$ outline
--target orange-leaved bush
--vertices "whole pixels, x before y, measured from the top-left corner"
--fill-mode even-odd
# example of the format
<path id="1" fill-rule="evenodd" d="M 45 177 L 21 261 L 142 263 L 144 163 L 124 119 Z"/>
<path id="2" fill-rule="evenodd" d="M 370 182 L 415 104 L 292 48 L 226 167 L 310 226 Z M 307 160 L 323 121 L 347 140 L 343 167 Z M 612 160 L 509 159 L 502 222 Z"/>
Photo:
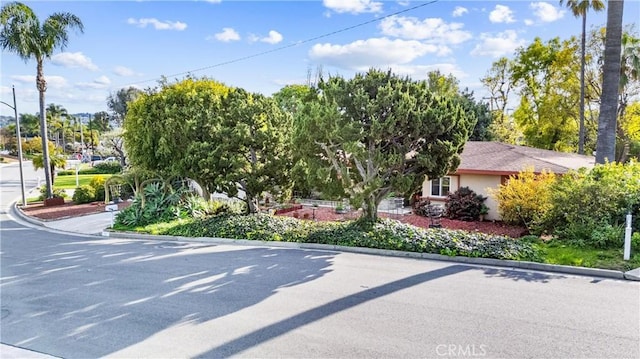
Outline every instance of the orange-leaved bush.
<path id="1" fill-rule="evenodd" d="M 538 232 L 546 214 L 552 207 L 552 187 L 556 180 L 556 176 L 553 172 L 543 171 L 540 173 L 535 173 L 533 168 L 528 168 L 515 175 L 510 176 L 507 182 L 501 185 L 496 189 L 490 190 L 489 193 L 497 200 L 499 213 L 504 221 L 511 224 L 525 225 L 531 232 Z"/>

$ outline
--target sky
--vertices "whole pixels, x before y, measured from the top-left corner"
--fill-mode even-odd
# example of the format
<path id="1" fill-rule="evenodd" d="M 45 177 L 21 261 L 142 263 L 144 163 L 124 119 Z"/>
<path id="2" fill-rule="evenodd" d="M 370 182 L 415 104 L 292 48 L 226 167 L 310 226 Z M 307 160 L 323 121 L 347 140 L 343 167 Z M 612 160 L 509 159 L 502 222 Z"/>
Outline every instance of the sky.
<path id="1" fill-rule="evenodd" d="M 425 79 L 428 72 L 435 70 L 454 75 L 462 88 L 473 90 L 478 100 L 487 94 L 479 82 L 495 60 L 503 56 L 511 57 L 517 48 L 528 45 L 537 37 L 547 40 L 557 36 L 564 38 L 581 33 L 581 21 L 557 1 L 389 1 L 367 0 L 269 1 L 194 0 L 188 1 L 24 1 L 42 20 L 56 12 L 69 12 L 78 16 L 84 24 L 84 34 L 71 31 L 68 46 L 62 51 L 58 50 L 45 62 L 44 71 L 48 84 L 45 102 L 61 105 L 71 113 L 107 111 L 107 96 L 123 87 L 134 86 L 142 89 L 155 86 L 164 75 L 169 81 L 182 79 L 187 74 L 211 78 L 231 86 L 270 95 L 287 84 L 305 84 L 310 71 L 314 74 L 320 66 L 324 74 L 348 77 L 374 67 L 406 75 L 416 80 Z M 26 63 L 16 55 L 3 50 L 0 60 L 0 100 L 12 104 L 11 87 L 15 85 L 18 113 L 38 113 L 38 95 L 35 84 L 36 64 L 32 59 Z M 625 0 L 624 24 L 637 23 L 640 18 L 640 0 Z M 606 10 L 599 13 L 589 12 L 587 26 L 605 26 Z M 13 116 L 13 109 L 0 104 L 0 115 Z"/>

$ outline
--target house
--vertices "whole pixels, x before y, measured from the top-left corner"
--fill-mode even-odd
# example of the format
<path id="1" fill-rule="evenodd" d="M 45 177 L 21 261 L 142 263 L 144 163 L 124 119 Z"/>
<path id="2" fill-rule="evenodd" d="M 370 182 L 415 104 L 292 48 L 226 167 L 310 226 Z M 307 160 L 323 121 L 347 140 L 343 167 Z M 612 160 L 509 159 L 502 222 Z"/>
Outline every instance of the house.
<path id="1" fill-rule="evenodd" d="M 500 220 L 497 201 L 489 195 L 489 188 L 497 188 L 501 184 L 505 183 L 511 175 L 516 175 L 523 170 L 532 167 L 537 174 L 546 169 L 556 174 L 563 174 L 583 167 L 592 168 L 595 164 L 595 157 L 559 152 L 496 142 L 486 142 L 470 141 L 465 144 L 461 157 L 461 162 L 456 171 L 442 178 L 436 179 L 426 179 L 422 188 L 422 197 L 427 198 L 434 204 L 444 204 L 448 193 L 454 192 L 461 187 L 468 187 L 483 196 L 488 197 L 485 203 L 489 208 L 489 213 L 485 218 L 492 220 Z"/>

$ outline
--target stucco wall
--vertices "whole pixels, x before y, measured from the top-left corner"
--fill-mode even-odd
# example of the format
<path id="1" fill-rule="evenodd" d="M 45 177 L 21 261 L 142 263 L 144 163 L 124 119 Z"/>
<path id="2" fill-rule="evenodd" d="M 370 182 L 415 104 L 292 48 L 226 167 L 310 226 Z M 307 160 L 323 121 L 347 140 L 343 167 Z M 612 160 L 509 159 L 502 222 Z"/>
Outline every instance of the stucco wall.
<path id="1" fill-rule="evenodd" d="M 484 218 L 488 220 L 500 220 L 500 216 L 498 212 L 498 203 L 489 194 L 488 188 L 497 188 L 501 183 L 501 175 L 482 175 L 460 174 L 460 175 L 451 175 L 451 192 L 454 192 L 461 187 L 468 187 L 480 195 L 487 197 L 485 204 L 489 208 L 489 212 Z M 428 178 L 423 182 L 422 191 L 423 197 L 428 197 L 433 204 L 445 204 L 446 197 L 435 197 L 429 196 L 431 188 L 431 183 Z"/>
<path id="2" fill-rule="evenodd" d="M 489 214 L 484 218 L 491 220 L 498 220 L 501 218 L 498 212 L 498 203 L 493 197 L 489 195 L 489 188 L 497 189 L 501 182 L 501 176 L 497 175 L 482 175 L 460 174 L 460 187 L 468 187 L 480 195 L 487 197 L 486 201 L 484 202 L 489 208 Z"/>

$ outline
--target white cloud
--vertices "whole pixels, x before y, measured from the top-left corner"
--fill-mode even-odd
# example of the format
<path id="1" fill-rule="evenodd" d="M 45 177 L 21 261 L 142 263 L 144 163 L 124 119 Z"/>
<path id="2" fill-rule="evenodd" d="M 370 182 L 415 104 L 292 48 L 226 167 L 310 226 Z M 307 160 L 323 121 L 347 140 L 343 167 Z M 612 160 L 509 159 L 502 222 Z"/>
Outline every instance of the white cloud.
<path id="1" fill-rule="evenodd" d="M 402 6 L 407 6 L 411 3 L 410 2 L 409 0 L 401 0 L 397 1 L 398 4 Z"/>
<path id="2" fill-rule="evenodd" d="M 370 0 L 323 0 L 323 5 L 331 10 L 335 11 L 337 13 L 349 13 L 353 14 L 366 13 L 376 13 L 382 11 L 382 2 L 378 2 Z"/>
<path id="3" fill-rule="evenodd" d="M 156 30 L 174 30 L 181 31 L 187 29 L 187 24 L 179 21 L 171 22 L 173 21 L 161 21 L 157 19 L 153 18 L 142 18 L 138 19 L 130 18 L 127 21 L 128 24 L 135 25 L 139 27 L 144 28 L 148 25 L 152 25 Z"/>
<path id="4" fill-rule="evenodd" d="M 403 40 L 399 39 L 391 40 L 387 38 L 373 38 L 365 40 L 360 40 L 344 45 L 335 45 L 327 43 L 314 45 L 309 52 L 310 58 L 318 62 L 342 68 L 351 69 L 365 69 L 371 66 L 387 66 L 390 64 L 406 64 L 417 58 L 429 53 L 436 53 L 440 50 L 439 46 L 431 44 L 427 44 L 414 40 Z"/>
<path id="5" fill-rule="evenodd" d="M 214 38 L 219 41 L 226 42 L 236 41 L 240 40 L 240 36 L 233 28 L 225 27 L 222 32 L 214 34 Z"/>
<path id="6" fill-rule="evenodd" d="M 530 19 L 525 19 L 524 21 L 525 25 L 530 26 L 534 24 L 534 21 Z"/>
<path id="7" fill-rule="evenodd" d="M 106 76 L 103 75 L 93 80 L 92 82 L 88 83 L 81 82 L 75 84 L 80 88 L 85 88 L 102 89 L 106 88 L 111 84 L 111 80 Z"/>
<path id="8" fill-rule="evenodd" d="M 490 56 L 495 58 L 513 53 L 515 49 L 525 44 L 525 40 L 519 39 L 517 33 L 513 30 L 507 30 L 497 34 L 494 36 L 488 33 L 483 33 L 480 35 L 481 43 L 477 44 L 471 52 L 472 55 L 477 56 Z"/>
<path id="9" fill-rule="evenodd" d="M 383 20 L 380 24 L 381 31 L 385 35 L 415 40 L 424 40 L 433 43 L 445 45 L 454 44 L 459 44 L 472 38 L 472 33 L 461 29 L 465 26 L 461 23 L 446 23 L 443 19 L 437 18 L 427 18 L 421 21 L 419 19 L 412 17 L 392 16 Z"/>
<path id="10" fill-rule="evenodd" d="M 45 80 L 49 88 L 62 88 L 67 85 L 67 81 L 63 76 L 49 75 L 50 76 L 45 75 Z M 35 88 L 36 75 L 14 75 L 10 77 L 13 80 L 24 83 L 32 83 Z"/>
<path id="11" fill-rule="evenodd" d="M 564 16 L 565 11 L 546 2 L 535 2 L 530 4 L 530 8 L 534 10 L 534 14 L 540 21 L 545 22 L 552 22 L 556 21 L 560 19 Z"/>
<path id="12" fill-rule="evenodd" d="M 206 2 L 210 3 L 217 4 L 222 2 L 222 0 L 203 0 Z"/>
<path id="13" fill-rule="evenodd" d="M 113 71 L 116 75 L 124 77 L 128 77 L 136 75 L 140 75 L 131 69 L 123 66 L 116 66 Z"/>
<path id="14" fill-rule="evenodd" d="M 464 7 L 458 6 L 457 5 L 452 13 L 453 18 L 454 17 L 459 17 L 466 13 L 468 13 L 468 9 Z"/>
<path id="15" fill-rule="evenodd" d="M 494 9 L 490 13 L 489 18 L 492 23 L 512 23 L 516 21 L 513 16 L 513 12 L 508 6 L 500 5 L 496 5 Z"/>
<path id="16" fill-rule="evenodd" d="M 259 40 L 270 44 L 276 44 L 282 41 L 283 40 L 283 36 L 275 30 L 270 30 L 268 36 L 261 39 Z"/>
<path id="17" fill-rule="evenodd" d="M 93 71 L 97 71 L 99 67 L 95 65 L 90 58 L 86 57 L 82 52 L 62 52 L 51 57 L 51 62 L 55 65 L 71 68 L 84 68 Z"/>
<path id="18" fill-rule="evenodd" d="M 94 82 L 99 84 L 108 85 L 112 82 L 110 80 L 107 76 L 103 75 L 95 79 Z"/>
<path id="19" fill-rule="evenodd" d="M 249 42 L 254 42 L 258 41 L 267 43 L 272 44 L 276 44 L 282 41 L 283 40 L 283 36 L 278 32 L 274 30 L 269 31 L 269 32 L 268 36 L 264 37 L 260 37 L 260 36 L 254 34 L 250 34 L 248 37 Z"/>

